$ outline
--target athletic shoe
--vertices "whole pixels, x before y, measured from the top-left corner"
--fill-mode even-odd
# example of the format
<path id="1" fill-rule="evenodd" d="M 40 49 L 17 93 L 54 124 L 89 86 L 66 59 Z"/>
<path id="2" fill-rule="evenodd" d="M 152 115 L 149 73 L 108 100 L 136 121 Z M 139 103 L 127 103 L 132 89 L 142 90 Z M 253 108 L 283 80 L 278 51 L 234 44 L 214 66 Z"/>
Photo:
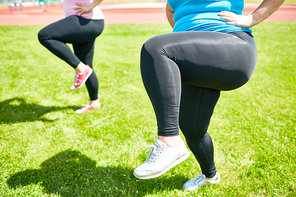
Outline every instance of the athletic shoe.
<path id="1" fill-rule="evenodd" d="M 189 180 L 183 185 L 183 189 L 188 191 L 192 191 L 198 189 L 207 185 L 214 184 L 219 184 L 220 182 L 220 175 L 217 171 L 216 174 L 213 178 L 207 180 L 204 174 L 200 174 L 195 178 Z"/>
<path id="2" fill-rule="evenodd" d="M 134 171 L 134 176 L 140 179 L 149 179 L 157 177 L 163 174 L 178 164 L 182 162 L 187 159 L 190 155 L 190 154 L 182 140 L 177 147 L 168 147 L 165 143 L 160 140 L 156 139 L 155 141 L 155 145 L 150 145 L 151 148 L 144 153 L 146 153 L 150 151 L 150 154 L 146 161 L 137 168 Z"/>
<path id="3" fill-rule="evenodd" d="M 71 90 L 75 90 L 79 88 L 84 84 L 91 74 L 93 70 L 92 69 L 89 65 L 86 65 L 86 68 L 83 74 L 80 75 L 80 74 L 75 73 L 75 78 L 74 76 L 75 80 L 74 83 L 71 88 Z"/>
<path id="4" fill-rule="evenodd" d="M 88 104 L 87 106 L 86 104 L 86 106 L 75 111 L 75 112 L 80 114 L 83 113 L 84 113 L 90 110 L 94 109 L 101 108 L 101 103 L 98 107 L 94 107 Z"/>

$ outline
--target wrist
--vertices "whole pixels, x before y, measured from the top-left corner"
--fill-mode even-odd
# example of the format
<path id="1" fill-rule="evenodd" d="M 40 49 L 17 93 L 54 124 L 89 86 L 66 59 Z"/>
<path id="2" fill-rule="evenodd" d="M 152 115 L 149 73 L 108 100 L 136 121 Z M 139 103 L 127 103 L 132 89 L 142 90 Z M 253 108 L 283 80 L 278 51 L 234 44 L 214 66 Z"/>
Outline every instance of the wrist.
<path id="1" fill-rule="evenodd" d="M 260 22 L 256 19 L 257 18 L 253 16 L 255 15 L 250 14 L 252 15 L 247 16 L 249 17 L 250 25 L 250 27 L 252 27 L 258 24 Z"/>

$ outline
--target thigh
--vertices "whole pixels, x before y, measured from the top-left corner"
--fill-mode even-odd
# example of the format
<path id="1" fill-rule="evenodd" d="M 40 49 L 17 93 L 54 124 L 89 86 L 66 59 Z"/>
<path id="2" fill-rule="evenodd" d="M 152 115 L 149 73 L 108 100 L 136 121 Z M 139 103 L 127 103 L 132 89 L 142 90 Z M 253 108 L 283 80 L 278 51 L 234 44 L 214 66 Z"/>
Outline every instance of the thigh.
<path id="1" fill-rule="evenodd" d="M 95 20 L 85 19 L 79 16 L 72 15 L 49 25 L 44 28 L 40 31 L 41 34 L 46 36 L 50 39 L 53 39 L 61 41 L 66 43 L 79 44 L 89 42 L 93 40 L 102 33 L 104 26 L 104 21 L 102 20 Z"/>
<path id="2" fill-rule="evenodd" d="M 248 81 L 255 68 L 257 57 L 256 45 L 254 39 L 249 35 L 244 32 L 238 33 L 240 36 L 230 34 L 215 32 L 179 32 L 166 34 L 155 37 L 153 42 L 156 49 L 161 53 L 169 58 L 177 64 L 180 70 L 183 84 L 184 83 L 196 86 L 221 90 L 229 90 L 239 87 Z"/>

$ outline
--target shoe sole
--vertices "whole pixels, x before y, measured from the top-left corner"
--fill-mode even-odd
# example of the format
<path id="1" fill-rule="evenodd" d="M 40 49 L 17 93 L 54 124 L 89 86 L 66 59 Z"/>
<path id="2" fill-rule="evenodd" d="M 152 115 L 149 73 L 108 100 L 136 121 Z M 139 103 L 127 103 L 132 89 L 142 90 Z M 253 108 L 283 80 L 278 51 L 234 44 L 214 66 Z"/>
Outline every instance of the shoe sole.
<path id="1" fill-rule="evenodd" d="M 188 152 L 182 156 L 175 161 L 162 171 L 157 174 L 154 174 L 150 176 L 141 177 L 136 175 L 137 174 L 133 173 L 135 177 L 139 178 L 140 179 L 150 179 L 155 178 L 162 175 L 168 171 L 175 166 L 186 160 L 190 155 L 190 153 Z"/>
<path id="2" fill-rule="evenodd" d="M 219 184 L 220 182 L 221 181 L 215 183 L 211 183 L 207 185 L 203 185 L 199 187 L 193 187 L 187 188 L 183 188 L 184 191 L 189 191 L 187 192 L 192 191 L 199 189 L 200 189 L 209 185 Z"/>
<path id="3" fill-rule="evenodd" d="M 71 90 L 75 90 L 83 86 L 88 78 L 89 78 L 93 71 L 92 69 L 91 69 L 87 76 L 85 78 L 82 82 L 80 86 L 79 86 L 74 89 L 71 88 Z"/>
<path id="4" fill-rule="evenodd" d="M 101 104 L 99 107 L 93 108 L 87 110 L 82 112 L 81 109 L 76 110 L 75 112 L 78 114 L 86 113 L 87 112 L 94 109 L 100 109 L 101 108 Z M 79 112 L 79 110 L 80 110 L 80 111 Z"/>
<path id="5" fill-rule="evenodd" d="M 187 191 L 190 192 L 188 191 L 193 191 L 198 189 L 202 189 L 201 188 L 209 185 L 218 184 L 221 182 L 220 175 L 217 171 L 218 175 L 218 181 L 216 182 L 212 182 L 207 185 L 203 185 L 199 187 L 195 187 L 183 188 L 183 190 Z"/>

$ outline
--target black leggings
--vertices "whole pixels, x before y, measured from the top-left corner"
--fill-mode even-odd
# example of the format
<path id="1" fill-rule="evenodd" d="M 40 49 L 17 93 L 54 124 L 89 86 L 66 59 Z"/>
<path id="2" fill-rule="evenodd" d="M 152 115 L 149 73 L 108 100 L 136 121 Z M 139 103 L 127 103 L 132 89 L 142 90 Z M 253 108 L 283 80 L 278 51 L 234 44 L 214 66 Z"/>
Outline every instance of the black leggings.
<path id="1" fill-rule="evenodd" d="M 38 38 L 41 44 L 43 45 L 55 55 L 63 60 L 75 69 L 81 61 L 86 64 L 93 68 L 93 56 L 94 52 L 95 40 L 102 32 L 104 27 L 104 20 L 94 20 L 86 19 L 82 17 L 73 15 L 51 24 L 42 29 L 38 34 Z M 94 71 L 86 82 L 86 85 L 90 96 L 90 100 L 94 100 L 98 99 L 98 79 Z M 73 45 L 74 53 L 72 51 L 65 43 L 70 43 Z"/>
<path id="2" fill-rule="evenodd" d="M 174 136 L 179 135 L 179 126 L 185 137 L 188 145 L 198 161 L 204 174 L 208 177 L 213 177 L 216 172 L 214 160 L 214 154 L 212 141 L 207 131 L 214 108 L 219 98 L 221 90 L 230 90 L 238 88 L 247 82 L 250 78 L 254 71 L 257 59 L 257 53 L 255 41 L 251 34 L 244 32 L 221 33 L 215 32 L 195 32 L 185 32 L 171 33 L 155 36 L 146 41 L 142 48 L 141 55 L 141 71 L 143 82 L 156 114 L 159 136 Z"/>

